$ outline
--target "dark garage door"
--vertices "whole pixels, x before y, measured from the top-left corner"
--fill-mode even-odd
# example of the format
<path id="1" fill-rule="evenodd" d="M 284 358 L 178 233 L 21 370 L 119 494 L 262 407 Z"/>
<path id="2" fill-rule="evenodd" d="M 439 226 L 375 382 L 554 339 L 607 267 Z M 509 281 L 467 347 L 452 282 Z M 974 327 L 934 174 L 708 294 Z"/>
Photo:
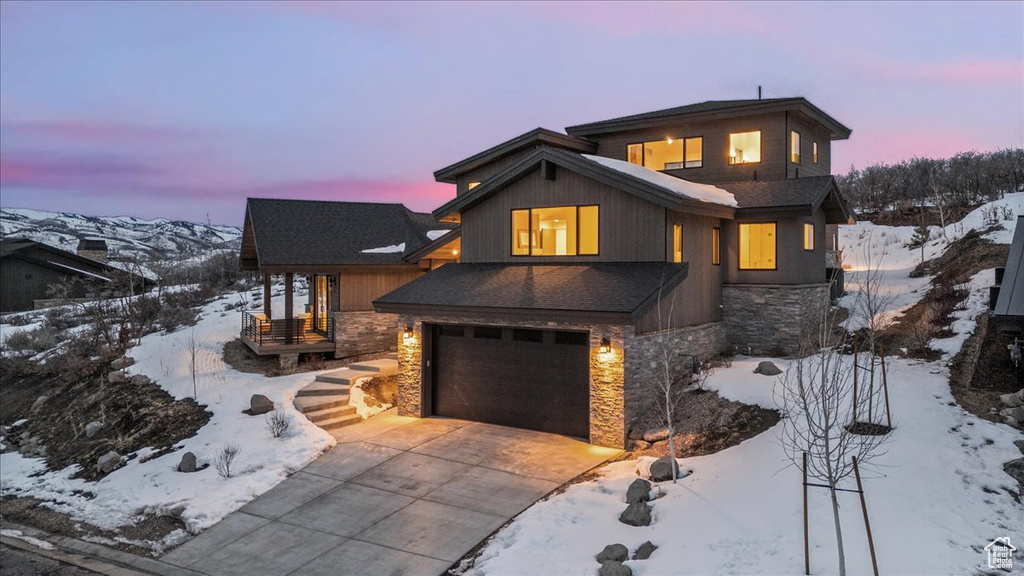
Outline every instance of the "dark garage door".
<path id="1" fill-rule="evenodd" d="M 547 331 L 489 327 L 434 325 L 432 329 L 432 413 L 437 415 L 554 433 L 583 438 L 589 438 L 589 335 L 584 332 Z"/>

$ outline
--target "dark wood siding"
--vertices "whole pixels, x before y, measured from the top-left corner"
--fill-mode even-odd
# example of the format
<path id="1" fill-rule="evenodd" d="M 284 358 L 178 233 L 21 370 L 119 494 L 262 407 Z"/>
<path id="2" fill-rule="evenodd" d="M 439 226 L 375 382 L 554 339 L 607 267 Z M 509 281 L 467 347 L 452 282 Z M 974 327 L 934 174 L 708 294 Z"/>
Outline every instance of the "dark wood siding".
<path id="1" fill-rule="evenodd" d="M 787 215 L 739 216 L 736 220 L 723 222 L 722 234 L 724 279 L 725 283 L 758 284 L 799 284 L 820 283 L 826 281 L 825 269 L 826 228 L 824 212 L 819 210 L 813 215 L 799 216 Z M 739 234 L 738 223 L 776 222 L 776 256 L 777 270 L 740 270 L 738 266 L 738 244 Z M 806 252 L 803 247 L 803 226 L 805 222 L 813 223 L 815 227 L 815 250 Z"/>
<path id="2" fill-rule="evenodd" d="M 564 169 L 556 170 L 556 180 L 544 180 L 538 168 L 525 177 L 479 205 L 462 213 L 462 262 L 518 262 L 523 263 L 664 261 L 665 209 L 632 195 Z M 511 210 L 520 208 L 599 204 L 599 256 L 545 257 L 511 256 Z"/>
<path id="3" fill-rule="evenodd" d="M 372 311 L 374 300 L 424 274 L 424 270 L 411 267 L 407 270 L 371 270 L 345 269 L 341 272 L 340 281 L 340 311 Z"/>
<path id="4" fill-rule="evenodd" d="M 73 275 L 67 274 L 29 262 L 15 258 L 5 258 L 0 263 L 0 312 L 20 311 L 33 309 L 35 300 L 42 300 L 55 297 L 50 287 L 58 287 L 67 281 L 69 290 L 65 296 L 71 298 L 84 298 L 87 294 L 87 287 Z M 56 256 L 47 253 L 47 257 L 57 260 Z M 82 268 L 82 264 L 76 262 L 75 267 Z"/>
<path id="5" fill-rule="evenodd" d="M 456 194 L 460 195 L 468 191 L 468 184 L 471 182 L 482 182 L 495 175 L 522 159 L 535 150 L 533 146 L 510 155 L 504 158 L 498 159 L 475 170 L 468 172 L 457 178 L 457 185 Z"/>
<path id="6" fill-rule="evenodd" d="M 790 113 L 788 118 L 789 130 L 795 130 L 801 134 L 801 164 L 795 164 L 789 161 L 789 144 L 787 131 L 787 150 L 786 154 L 788 178 L 819 176 L 831 175 L 830 160 L 830 143 L 828 131 L 816 123 L 806 120 L 803 116 Z M 813 163 L 813 141 L 818 142 L 818 164 Z"/>

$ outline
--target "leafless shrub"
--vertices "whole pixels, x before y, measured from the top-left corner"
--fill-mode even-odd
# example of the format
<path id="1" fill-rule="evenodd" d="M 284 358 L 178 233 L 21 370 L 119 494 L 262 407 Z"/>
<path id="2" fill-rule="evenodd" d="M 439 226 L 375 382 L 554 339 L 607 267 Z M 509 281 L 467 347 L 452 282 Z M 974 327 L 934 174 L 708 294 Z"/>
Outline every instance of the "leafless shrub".
<path id="1" fill-rule="evenodd" d="M 266 415 L 265 420 L 268 428 L 274 438 L 280 438 L 290 428 L 291 418 L 282 410 L 277 410 Z"/>
<path id="2" fill-rule="evenodd" d="M 229 443 L 223 446 L 214 459 L 214 466 L 220 476 L 224 478 L 228 478 L 232 477 L 231 467 L 234 460 L 241 451 L 241 449 L 238 445 Z"/>

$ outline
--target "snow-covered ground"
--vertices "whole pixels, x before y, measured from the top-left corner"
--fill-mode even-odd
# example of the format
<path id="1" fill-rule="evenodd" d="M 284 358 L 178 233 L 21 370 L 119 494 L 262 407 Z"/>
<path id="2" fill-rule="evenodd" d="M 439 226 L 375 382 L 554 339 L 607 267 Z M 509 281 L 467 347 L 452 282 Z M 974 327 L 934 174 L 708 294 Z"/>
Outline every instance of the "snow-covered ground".
<path id="1" fill-rule="evenodd" d="M 214 414 L 211 419 L 195 436 L 179 443 L 181 450 L 147 461 L 153 450 L 145 449 L 126 465 L 94 483 L 72 478 L 77 467 L 47 473 L 42 459 L 26 458 L 16 452 L 0 454 L 0 493 L 28 495 L 53 502 L 48 505 L 77 519 L 104 528 L 113 528 L 133 522 L 141 514 L 177 511 L 192 532 L 208 528 L 232 511 L 276 485 L 290 473 L 306 465 L 335 443 L 333 437 L 300 414 L 291 403 L 296 391 L 314 379 L 316 373 L 303 373 L 273 378 L 237 371 L 223 362 L 223 345 L 237 337 L 239 329 L 238 311 L 223 312 L 224 304 L 236 302 L 239 295 L 227 295 L 205 307 L 198 325 L 169 334 L 158 333 L 147 336 L 128 353 L 137 361 L 128 372 L 147 375 L 177 399 L 193 397 L 190 344 L 194 337 L 197 350 L 196 388 L 199 402 Z M 199 465 L 211 463 L 219 448 L 230 443 L 242 447 L 232 468 L 238 472 L 231 478 L 221 478 L 213 466 L 189 475 L 174 470 L 185 450 L 196 453 Z M 264 394 L 291 417 L 291 427 L 283 438 L 272 438 L 263 416 L 248 416 L 242 413 L 254 393 Z M 171 534 L 163 543 L 154 543 L 155 548 L 176 543 L 186 534 Z M 283 315 L 283 298 L 274 298 L 275 314 Z M 91 498 L 82 496 L 80 490 L 95 495 Z"/>
<path id="2" fill-rule="evenodd" d="M 633 551 L 647 539 L 660 547 L 648 560 L 626 562 L 635 575 L 688 574 L 802 574 L 803 566 L 801 475 L 786 458 L 777 427 L 720 453 L 681 460 L 681 467 L 694 472 L 676 485 L 661 483 L 665 495 L 653 502 L 653 523 L 647 527 L 632 527 L 618 522 L 627 488 L 648 461 L 627 461 L 606 465 L 598 480 L 582 483 L 531 507 L 495 536 L 466 574 L 593 574 L 599 566 L 593 558 L 606 544 L 621 543 Z M 930 362 L 892 358 L 888 361 L 891 403 L 896 429 L 872 468 L 866 470 L 865 491 L 880 571 L 886 574 L 970 574 L 987 570 L 984 546 L 1001 535 L 1024 543 L 1024 506 L 1010 495 L 1017 490 L 1016 482 L 1002 471 L 1002 463 L 1022 456 L 1013 443 L 1024 435 L 1011 427 L 982 420 L 960 409 L 949 390 L 947 362 L 961 347 L 987 305 L 987 287 L 994 279 L 992 270 L 981 271 L 971 280 L 971 295 L 951 327 L 955 336 L 930 343 L 944 353 L 942 361 Z M 843 247 L 856 275 L 865 265 L 867 254 L 875 259 L 883 255 L 883 287 L 895 296 L 888 314 L 893 318 L 924 295 L 929 278 L 912 279 L 907 276 L 920 259 L 920 250 L 906 248 L 914 229 L 861 224 L 843 229 Z M 727 398 L 774 409 L 775 378 L 752 374 L 760 358 L 744 358 L 715 373 L 706 384 Z M 827 490 L 813 489 L 810 496 L 811 574 L 837 573 L 835 533 Z M 871 574 L 870 558 L 857 495 L 846 492 L 840 502 L 849 574 Z M 985 227 L 979 209 L 945 230 L 950 237 Z M 994 204 L 1007 205 L 1017 214 L 1024 214 L 1024 194 L 1012 194 Z M 1007 229 L 987 235 L 995 242 L 1009 243 L 1016 219 L 1002 222 Z M 927 259 L 941 254 L 949 242 L 938 238 L 925 247 Z M 1016 572 L 1024 572 L 1024 559 L 1017 558 Z M 783 359 L 770 359 L 784 369 L 789 363 Z"/>

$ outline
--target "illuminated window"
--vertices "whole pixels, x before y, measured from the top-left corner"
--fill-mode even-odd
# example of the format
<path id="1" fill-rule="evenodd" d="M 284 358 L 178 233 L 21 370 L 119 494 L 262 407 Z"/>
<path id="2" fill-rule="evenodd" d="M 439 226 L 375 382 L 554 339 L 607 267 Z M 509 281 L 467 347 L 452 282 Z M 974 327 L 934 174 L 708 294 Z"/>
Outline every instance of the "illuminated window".
<path id="1" fill-rule="evenodd" d="M 512 210 L 512 255 L 554 256 L 595 255 L 599 253 L 598 239 L 599 215 L 598 205 L 589 206 L 571 206 Z"/>
<path id="2" fill-rule="evenodd" d="M 791 131 L 790 140 L 790 147 L 791 163 L 800 164 L 800 134 L 795 131 Z"/>
<path id="3" fill-rule="evenodd" d="M 818 144 L 815 140 L 813 143 L 812 151 L 812 155 L 813 163 L 816 164 L 818 163 Z"/>
<path id="4" fill-rule="evenodd" d="M 739 228 L 739 268 L 745 270 L 772 270 L 776 268 L 776 223 L 740 223 Z"/>
<path id="5" fill-rule="evenodd" d="M 803 246 L 804 250 L 809 251 L 814 251 L 814 224 L 810 223 L 804 223 L 803 228 Z"/>
<path id="6" fill-rule="evenodd" d="M 664 140 L 632 144 L 627 145 L 627 158 L 630 163 L 643 166 L 653 170 L 669 170 L 702 167 L 703 145 L 703 137 L 690 137 L 692 138 L 676 139 L 668 138 Z"/>
<path id="7" fill-rule="evenodd" d="M 467 186 L 467 190 L 473 190 L 473 189 L 481 184 L 481 182 L 477 181 L 472 181 L 474 182 L 469 182 Z"/>
<path id="8" fill-rule="evenodd" d="M 721 259 L 721 243 L 720 241 L 721 229 L 715 226 L 712 230 L 712 265 L 720 265 Z"/>
<path id="9" fill-rule="evenodd" d="M 682 225 L 677 223 L 673 225 L 673 257 L 672 262 L 677 263 L 682 263 L 682 247 L 683 243 L 682 234 Z"/>
<path id="10" fill-rule="evenodd" d="M 729 164 L 757 163 L 761 161 L 761 131 L 752 131 L 754 132 L 732 133 L 729 137 Z"/>

